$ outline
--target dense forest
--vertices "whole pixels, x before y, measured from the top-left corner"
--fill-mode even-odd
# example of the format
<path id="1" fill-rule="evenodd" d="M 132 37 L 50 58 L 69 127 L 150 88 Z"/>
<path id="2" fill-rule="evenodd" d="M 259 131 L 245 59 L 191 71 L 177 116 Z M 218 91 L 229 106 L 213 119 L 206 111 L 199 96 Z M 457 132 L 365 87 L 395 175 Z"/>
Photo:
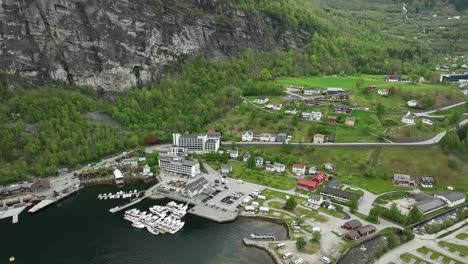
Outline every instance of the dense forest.
<path id="1" fill-rule="evenodd" d="M 241 101 L 240 95 L 278 94 L 281 88 L 266 84 L 262 81 L 282 76 L 307 76 L 323 74 L 384 73 L 414 74 L 428 78 L 432 76 L 431 67 L 431 48 L 411 40 L 404 40 L 379 34 L 372 35 L 362 28 L 339 26 L 347 23 L 338 17 L 327 17 L 326 12 L 304 1 L 281 0 L 271 1 L 236 0 L 232 4 L 246 12 L 267 14 L 276 22 L 298 33 L 302 27 L 314 32 L 301 50 L 293 47 L 285 50 L 274 50 L 270 52 L 246 51 L 238 57 L 228 61 L 213 61 L 200 56 L 189 58 L 170 68 L 159 82 L 132 89 L 120 95 L 100 95 L 91 87 L 83 87 L 62 83 L 52 83 L 32 88 L 15 75 L 0 74 L 0 85 L 0 184 L 25 179 L 29 175 L 44 177 L 53 174 L 60 167 L 75 167 L 100 158 L 106 155 L 143 144 L 146 135 L 155 135 L 163 142 L 169 142 L 172 132 L 201 132 L 203 126 L 221 116 Z M 89 117 L 96 115 L 101 117 L 101 121 Z"/>

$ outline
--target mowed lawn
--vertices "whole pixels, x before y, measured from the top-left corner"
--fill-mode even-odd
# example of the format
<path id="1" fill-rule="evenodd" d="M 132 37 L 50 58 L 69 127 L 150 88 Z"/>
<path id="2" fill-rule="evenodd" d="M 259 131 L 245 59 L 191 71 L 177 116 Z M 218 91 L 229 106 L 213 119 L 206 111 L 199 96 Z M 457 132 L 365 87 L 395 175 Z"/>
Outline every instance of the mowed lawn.
<path id="1" fill-rule="evenodd" d="M 364 75 L 360 76 L 337 77 L 325 76 L 320 76 L 296 78 L 287 77 L 278 79 L 273 82 L 287 86 L 290 85 L 300 85 L 309 88 L 322 88 L 335 87 L 346 88 L 351 92 L 350 101 L 359 105 L 366 106 L 375 111 L 376 103 L 381 103 L 389 111 L 400 111 L 408 108 L 406 103 L 410 98 L 405 98 L 409 96 L 411 99 L 420 99 L 426 95 L 430 96 L 435 99 L 435 104 L 443 104 L 460 98 L 460 93 L 457 87 L 444 85 L 422 84 L 418 84 L 403 82 L 383 82 L 385 75 Z M 386 97 L 378 96 L 377 91 L 379 89 L 387 89 L 394 86 L 397 90 L 397 94 Z M 357 89 L 356 84 L 360 79 L 364 79 L 363 88 L 372 85 L 378 86 L 376 91 L 370 91 L 368 94 L 363 93 L 362 88 Z"/>
<path id="2" fill-rule="evenodd" d="M 393 186 L 391 180 L 394 173 L 408 174 L 417 177 L 427 176 L 434 177 L 436 184 L 434 189 L 440 190 L 445 189 L 448 185 L 453 186 L 457 191 L 468 192 L 468 181 L 466 181 L 466 175 L 468 175 L 468 164 L 467 160 L 462 160 L 458 157 L 446 155 L 439 146 L 419 147 L 354 148 L 346 147 L 311 147 L 299 146 L 289 149 L 285 149 L 281 147 L 268 147 L 256 148 L 255 150 L 277 157 L 285 163 L 289 161 L 306 164 L 307 167 L 314 166 L 318 168 L 322 168 L 323 164 L 329 162 L 334 164 L 337 178 L 348 184 L 356 185 L 375 193 L 380 193 L 393 190 L 407 190 L 407 188 Z M 456 167 L 448 167 L 448 161 L 450 159 L 455 161 Z M 246 150 L 253 151 L 254 149 L 247 149 Z"/>
<path id="3" fill-rule="evenodd" d="M 242 180 L 266 186 L 284 190 L 289 190 L 295 187 L 297 179 L 288 176 L 276 174 L 271 174 L 262 169 L 250 169 L 246 167 L 244 163 L 237 161 L 229 161 L 229 164 L 232 165 L 232 170 L 231 177 Z"/>

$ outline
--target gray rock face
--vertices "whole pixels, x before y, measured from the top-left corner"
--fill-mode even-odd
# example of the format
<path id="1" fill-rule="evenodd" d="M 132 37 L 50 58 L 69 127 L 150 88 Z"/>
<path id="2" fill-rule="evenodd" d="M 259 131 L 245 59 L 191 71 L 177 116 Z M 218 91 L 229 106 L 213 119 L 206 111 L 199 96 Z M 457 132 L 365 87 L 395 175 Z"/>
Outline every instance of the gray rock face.
<path id="1" fill-rule="evenodd" d="M 80 84 L 86 84 L 109 91 L 121 91 L 135 85 L 144 83 L 158 78 L 167 66 L 186 56 L 201 53 L 216 59 L 227 59 L 245 49 L 268 50 L 299 46 L 304 38 L 308 38 L 309 34 L 303 32 L 301 37 L 292 37 L 293 33 L 285 31 L 279 24 L 264 15 L 256 16 L 249 16 L 229 5 L 229 1 L 215 0 L 78 0 L 71 1 L 58 0 L 0 0 L 0 71 L 17 73 L 39 83 L 49 80 L 62 80 Z"/>

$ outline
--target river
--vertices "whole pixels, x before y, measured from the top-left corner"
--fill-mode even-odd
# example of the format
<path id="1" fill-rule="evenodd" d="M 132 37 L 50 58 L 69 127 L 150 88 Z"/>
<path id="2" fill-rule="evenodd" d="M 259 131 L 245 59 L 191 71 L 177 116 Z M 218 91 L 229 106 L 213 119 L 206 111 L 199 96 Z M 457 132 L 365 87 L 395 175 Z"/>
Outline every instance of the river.
<path id="1" fill-rule="evenodd" d="M 144 229 L 137 229 L 132 227 L 129 222 L 123 219 L 123 211 L 115 214 L 108 213 L 108 209 L 122 203 L 122 200 L 97 200 L 98 193 L 119 191 L 116 187 L 105 187 L 101 186 L 85 190 L 62 202 L 34 215 L 30 215 L 25 212 L 20 215 L 18 224 L 11 224 L 11 218 L 0 221 L 0 263 L 7 263 L 9 256 L 14 256 L 17 264 L 126 264 L 130 263 L 175 264 L 189 263 L 196 264 L 232 264 L 246 263 L 269 264 L 274 263 L 267 253 L 259 249 L 244 246 L 241 239 L 248 236 L 252 233 L 268 233 L 273 232 L 281 239 L 286 238 L 286 231 L 283 226 L 265 221 L 241 218 L 234 222 L 225 224 L 219 224 L 188 214 L 184 219 L 186 223 L 183 229 L 174 235 L 163 235 L 153 236 Z M 146 210 L 156 203 L 163 205 L 163 201 L 146 200 L 137 205 L 137 208 Z M 130 190 L 134 187 L 123 187 L 122 190 Z"/>

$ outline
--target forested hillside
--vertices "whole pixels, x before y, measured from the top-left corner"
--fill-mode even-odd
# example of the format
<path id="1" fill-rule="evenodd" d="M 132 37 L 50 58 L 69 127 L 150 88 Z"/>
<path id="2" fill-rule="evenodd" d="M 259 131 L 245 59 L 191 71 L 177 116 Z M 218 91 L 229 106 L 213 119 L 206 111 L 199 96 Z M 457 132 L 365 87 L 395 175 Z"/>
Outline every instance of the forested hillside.
<path id="1" fill-rule="evenodd" d="M 253 17 L 267 17 L 272 22 L 272 28 L 281 28 L 282 33 L 268 41 L 272 48 L 262 51 L 245 48 L 238 56 L 229 59 L 215 60 L 202 56 L 188 56 L 178 64 L 170 64 L 165 69 L 163 78 L 155 82 L 117 94 L 108 94 L 91 87 L 78 86 L 63 82 L 51 82 L 40 87 L 33 87 L 17 74 L 1 74 L 0 83 L 0 183 L 15 181 L 31 176 L 46 176 L 54 174 L 57 168 L 65 166 L 72 167 L 98 159 L 102 156 L 143 144 L 144 136 L 154 133 L 162 142 L 168 142 L 172 132 L 201 132 L 205 125 L 218 118 L 240 102 L 240 95 L 259 95 L 266 91 L 270 94 L 280 93 L 281 88 L 261 81 L 288 76 L 308 76 L 324 74 L 389 73 L 414 74 L 430 78 L 434 55 L 432 47 L 413 39 L 402 39 L 386 33 L 373 34 L 366 24 L 349 23 L 349 18 L 336 14 L 330 15 L 330 10 L 316 6 L 311 1 L 299 0 L 237 0 L 227 3 Z M 213 10 L 208 14 L 218 22 L 228 26 L 238 22 L 230 20 L 228 15 L 221 13 L 214 15 Z M 278 38 L 301 38 L 300 42 L 284 40 L 280 43 L 302 43 L 302 45 L 276 46 Z M 177 12 L 166 8 L 164 12 Z M 269 35 L 268 26 L 264 37 Z M 219 12 L 225 9 L 215 9 Z"/>

